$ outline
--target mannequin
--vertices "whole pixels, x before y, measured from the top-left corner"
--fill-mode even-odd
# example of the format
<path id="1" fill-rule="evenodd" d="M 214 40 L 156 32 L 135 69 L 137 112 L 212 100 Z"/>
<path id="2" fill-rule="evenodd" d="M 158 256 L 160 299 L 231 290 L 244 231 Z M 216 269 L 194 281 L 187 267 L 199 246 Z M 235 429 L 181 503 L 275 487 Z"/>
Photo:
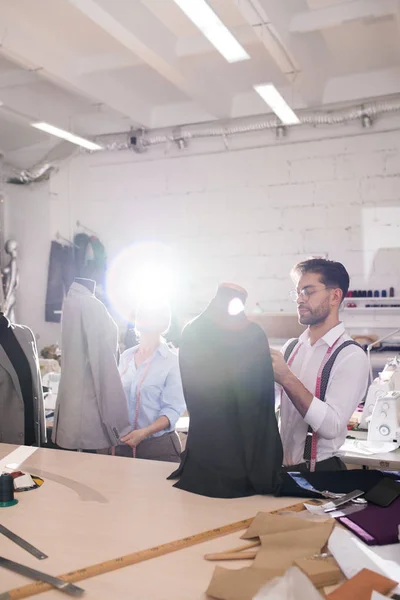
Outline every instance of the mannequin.
<path id="1" fill-rule="evenodd" d="M 282 448 L 275 415 L 274 377 L 267 338 L 259 326 L 249 322 L 243 311 L 248 292 L 234 284 L 222 284 L 207 309 L 184 329 L 180 349 L 180 368 L 185 398 L 190 418 L 190 424 L 186 448 L 179 469 L 169 477 L 179 479 L 175 487 L 207 496 L 227 498 L 274 493 L 279 483 L 279 474 L 282 463 Z"/>
<path id="2" fill-rule="evenodd" d="M 17 255 L 18 243 L 14 240 L 8 240 L 5 245 L 5 250 L 11 256 L 9 263 L 2 271 L 4 295 L 4 301 L 2 309 L 5 316 L 13 322 L 15 321 L 16 290 L 19 284 L 19 277 L 17 265 Z"/>
<path id="3" fill-rule="evenodd" d="M 131 432 L 127 402 L 117 367 L 118 337 L 117 326 L 102 303 L 94 295 L 96 284 L 93 280 L 76 277 L 64 302 L 62 318 L 62 342 L 61 375 L 55 413 L 52 441 L 63 448 L 89 451 L 104 450 L 118 445 L 120 438 Z"/>
<path id="4" fill-rule="evenodd" d="M 79 284 L 84 286 L 85 287 L 93 294 L 95 294 L 96 288 L 96 283 L 94 280 L 83 278 L 76 277 L 74 281 Z"/>
<path id="5" fill-rule="evenodd" d="M 35 339 L 31 330 L 24 326 L 12 324 L 2 312 L 0 314 L 0 442 L 17 444 L 38 445 L 46 440 L 44 413 L 44 401 L 43 397 L 39 363 Z"/>

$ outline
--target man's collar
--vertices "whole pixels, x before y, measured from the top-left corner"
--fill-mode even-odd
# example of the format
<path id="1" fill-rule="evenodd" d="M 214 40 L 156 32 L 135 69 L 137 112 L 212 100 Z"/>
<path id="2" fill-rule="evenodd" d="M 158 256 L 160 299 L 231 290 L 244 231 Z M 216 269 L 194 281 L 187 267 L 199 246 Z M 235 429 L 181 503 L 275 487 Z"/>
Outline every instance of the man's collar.
<path id="1" fill-rule="evenodd" d="M 329 347 L 330 347 L 336 342 L 339 337 L 345 333 L 345 329 L 344 325 L 341 321 L 339 324 L 332 328 L 323 336 L 315 343 L 317 344 L 323 342 Z M 300 335 L 299 340 L 302 344 L 309 341 L 309 330 L 308 328 Z"/>

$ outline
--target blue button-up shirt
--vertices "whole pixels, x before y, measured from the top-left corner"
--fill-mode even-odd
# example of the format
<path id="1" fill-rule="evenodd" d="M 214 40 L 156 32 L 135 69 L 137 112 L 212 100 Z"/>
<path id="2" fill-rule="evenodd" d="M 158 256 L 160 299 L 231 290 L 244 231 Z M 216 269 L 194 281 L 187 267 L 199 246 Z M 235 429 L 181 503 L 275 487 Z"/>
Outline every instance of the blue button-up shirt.
<path id="1" fill-rule="evenodd" d="M 137 388 L 150 360 L 150 365 L 140 391 L 140 403 L 137 428 L 140 429 L 149 426 L 162 416 L 166 416 L 171 424 L 169 428 L 156 433 L 152 437 L 157 437 L 174 430 L 178 419 L 186 410 L 179 367 L 178 356 L 163 342 L 155 352 L 153 357 L 148 359 L 137 368 L 135 364 L 134 356 L 140 346 L 128 349 L 121 355 L 119 368 L 122 383 L 128 402 L 131 426 L 134 426 L 136 407 L 136 398 Z"/>

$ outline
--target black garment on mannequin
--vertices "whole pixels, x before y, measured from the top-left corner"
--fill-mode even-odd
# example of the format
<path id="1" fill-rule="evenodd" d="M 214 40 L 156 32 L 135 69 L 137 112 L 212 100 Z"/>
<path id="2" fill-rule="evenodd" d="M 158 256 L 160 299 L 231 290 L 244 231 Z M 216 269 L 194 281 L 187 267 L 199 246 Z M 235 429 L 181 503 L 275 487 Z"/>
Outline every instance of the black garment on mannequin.
<path id="1" fill-rule="evenodd" d="M 230 287 L 220 287 L 216 297 L 202 314 L 184 329 L 180 346 L 180 366 L 185 398 L 190 416 L 190 423 L 187 444 L 179 469 L 171 475 L 171 479 L 180 478 L 175 487 L 206 496 L 231 498 L 259 494 L 272 494 L 277 490 L 282 460 L 282 447 L 275 415 L 274 377 L 267 338 L 261 327 L 248 321 L 243 311 L 234 317 L 229 314 L 229 304 L 234 298 L 245 302 L 245 295 Z"/>
<path id="2" fill-rule="evenodd" d="M 0 312 L 0 343 L 8 357 L 18 377 L 19 382 L 24 403 L 24 424 L 25 434 L 24 445 L 31 445 L 35 443 L 35 423 L 32 375 L 28 360 L 14 334 L 7 318 Z"/>
<path id="3" fill-rule="evenodd" d="M 74 255 L 72 246 L 65 246 L 53 240 L 51 244 L 48 272 L 45 312 L 45 318 L 46 322 L 53 322 L 60 323 L 62 306 L 65 297 L 74 278 L 75 272 Z"/>

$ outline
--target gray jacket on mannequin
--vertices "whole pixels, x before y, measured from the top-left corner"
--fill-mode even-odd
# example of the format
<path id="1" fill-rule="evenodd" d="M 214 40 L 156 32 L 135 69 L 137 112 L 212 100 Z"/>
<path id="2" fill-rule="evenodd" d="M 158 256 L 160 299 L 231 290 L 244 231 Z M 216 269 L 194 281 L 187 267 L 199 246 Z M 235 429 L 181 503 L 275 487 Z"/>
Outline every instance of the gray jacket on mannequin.
<path id="1" fill-rule="evenodd" d="M 64 302 L 62 318 L 62 342 L 61 377 L 57 399 L 52 441 L 64 449 L 101 449 L 117 446 L 119 439 L 131 431 L 127 402 L 117 367 L 118 333 L 117 327 L 104 305 L 84 286 L 76 282 L 72 284 Z"/>
<path id="2" fill-rule="evenodd" d="M 25 412 L 23 396 L 17 374 L 10 360 L 2 346 L 0 344 L 0 443 L 24 444 L 25 434 Z M 32 331 L 26 326 L 14 324 L 9 324 L 28 361 L 32 377 L 35 444 L 39 445 L 46 441 L 45 415 L 43 394 L 39 362 L 35 338 Z"/>

